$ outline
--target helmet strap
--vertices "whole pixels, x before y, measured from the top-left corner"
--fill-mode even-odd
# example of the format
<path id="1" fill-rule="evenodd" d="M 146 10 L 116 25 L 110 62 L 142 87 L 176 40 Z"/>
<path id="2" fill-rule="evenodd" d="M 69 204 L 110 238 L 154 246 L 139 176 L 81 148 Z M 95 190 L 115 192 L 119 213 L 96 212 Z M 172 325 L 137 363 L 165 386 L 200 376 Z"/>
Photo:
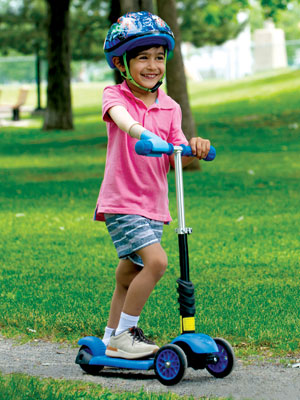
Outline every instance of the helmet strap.
<path id="1" fill-rule="evenodd" d="M 126 75 L 124 72 L 120 71 L 121 76 L 125 79 L 130 81 L 133 84 L 139 88 L 145 91 L 154 93 L 154 92 L 158 90 L 158 88 L 162 85 L 164 77 L 165 77 L 165 72 L 164 73 L 162 77 L 153 88 L 150 89 L 142 86 L 137 83 L 133 78 L 130 73 L 129 67 L 127 61 L 127 56 L 126 58 L 127 53 L 125 52 L 123 55 L 123 62 L 125 67 Z M 166 71 L 167 51 L 166 49 L 165 52 L 165 70 Z"/>

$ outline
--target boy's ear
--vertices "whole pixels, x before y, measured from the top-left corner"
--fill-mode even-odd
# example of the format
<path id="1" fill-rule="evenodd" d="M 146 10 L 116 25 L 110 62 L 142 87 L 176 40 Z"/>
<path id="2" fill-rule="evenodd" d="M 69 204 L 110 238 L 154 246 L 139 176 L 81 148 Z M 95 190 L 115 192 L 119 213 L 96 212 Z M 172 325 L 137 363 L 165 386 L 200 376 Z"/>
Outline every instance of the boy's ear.
<path id="1" fill-rule="evenodd" d="M 122 72 L 125 72 L 125 67 L 121 61 L 120 62 L 120 57 L 115 56 L 115 57 L 112 58 L 113 63 L 118 70 Z"/>

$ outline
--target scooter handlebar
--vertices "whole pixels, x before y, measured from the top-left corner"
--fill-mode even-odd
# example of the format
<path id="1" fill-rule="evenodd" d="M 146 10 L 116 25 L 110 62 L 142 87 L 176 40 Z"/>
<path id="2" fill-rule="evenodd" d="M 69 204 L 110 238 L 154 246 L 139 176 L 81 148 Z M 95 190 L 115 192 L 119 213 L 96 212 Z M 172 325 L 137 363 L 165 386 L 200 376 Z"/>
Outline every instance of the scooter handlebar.
<path id="1" fill-rule="evenodd" d="M 159 146 L 155 146 L 151 140 L 140 140 L 136 143 L 135 148 L 135 150 L 137 154 L 141 155 L 150 156 L 155 156 L 159 157 L 163 154 L 171 155 L 174 151 L 174 147 L 172 144 L 168 143 L 168 150 L 165 149 Z"/>
<path id="2" fill-rule="evenodd" d="M 174 151 L 174 147 L 173 145 L 169 143 L 169 147 L 168 151 L 160 149 L 161 148 L 154 148 L 153 144 L 151 140 L 140 140 L 136 143 L 135 148 L 135 150 L 137 154 L 141 155 L 150 156 L 154 156 L 159 157 L 163 154 L 171 155 Z M 181 146 L 183 150 L 182 151 L 182 156 L 194 156 L 191 147 L 182 144 Z M 207 157 L 202 160 L 207 161 L 213 161 L 216 155 L 216 150 L 211 144 L 210 149 L 210 150 Z"/>
<path id="3" fill-rule="evenodd" d="M 216 149 L 211 144 L 209 152 L 206 158 L 202 160 L 207 161 L 213 161 L 216 156 Z M 192 152 L 191 146 L 187 146 L 182 144 L 181 147 L 183 148 L 182 155 L 183 156 L 194 156 L 194 154 Z"/>

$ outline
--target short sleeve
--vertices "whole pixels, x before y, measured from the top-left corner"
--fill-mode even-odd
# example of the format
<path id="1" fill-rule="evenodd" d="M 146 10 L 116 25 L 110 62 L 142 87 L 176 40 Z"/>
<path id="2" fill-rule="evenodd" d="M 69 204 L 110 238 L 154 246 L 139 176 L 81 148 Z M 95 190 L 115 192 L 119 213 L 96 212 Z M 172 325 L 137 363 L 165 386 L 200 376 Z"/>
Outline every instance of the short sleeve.
<path id="1" fill-rule="evenodd" d="M 122 96 L 120 88 L 120 85 L 115 85 L 113 86 L 108 86 L 104 89 L 103 93 L 102 102 L 102 115 L 103 121 L 107 122 L 111 122 L 112 121 L 108 113 L 106 112 L 112 107 L 118 105 L 124 106 L 127 110 L 127 104 L 126 99 Z"/>

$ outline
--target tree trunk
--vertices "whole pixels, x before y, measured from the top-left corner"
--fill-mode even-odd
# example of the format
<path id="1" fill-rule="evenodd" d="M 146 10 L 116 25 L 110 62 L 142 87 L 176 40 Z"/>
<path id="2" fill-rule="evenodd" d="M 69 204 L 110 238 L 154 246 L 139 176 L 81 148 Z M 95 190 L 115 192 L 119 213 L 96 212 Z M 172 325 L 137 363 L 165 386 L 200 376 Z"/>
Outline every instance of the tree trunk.
<path id="1" fill-rule="evenodd" d="M 111 25 L 116 22 L 118 18 L 122 15 L 121 11 L 121 7 L 120 0 L 111 0 L 110 2 L 110 6 L 109 21 Z M 114 79 L 116 84 L 118 84 L 123 82 L 123 79 L 118 69 L 114 69 Z"/>
<path id="2" fill-rule="evenodd" d="M 152 13 L 154 12 L 153 1 L 151 0 L 120 0 L 120 5 L 121 15 L 122 15 L 128 12 L 147 11 L 148 11 Z"/>
<path id="3" fill-rule="evenodd" d="M 47 0 L 48 10 L 48 76 L 47 99 L 47 107 L 45 116 L 43 129 L 47 130 L 54 129 L 73 129 L 73 124 L 71 100 L 71 87 L 70 83 L 71 79 L 70 62 L 69 25 L 69 12 L 70 0 Z"/>
<path id="4" fill-rule="evenodd" d="M 186 78 L 184 70 L 184 65 L 181 50 L 181 44 L 180 31 L 177 19 L 176 0 L 171 0 L 167 1 L 163 0 L 157 0 L 158 15 L 170 26 L 175 36 L 176 43 L 174 51 L 174 55 L 172 59 L 168 61 L 166 79 L 167 77 L 167 89 L 168 93 L 176 102 L 180 104 L 182 112 L 182 129 L 188 139 L 197 136 L 195 122 L 191 111 L 188 94 Z M 199 162 L 195 158 L 195 161 L 186 168 L 190 169 L 199 169 Z"/>

